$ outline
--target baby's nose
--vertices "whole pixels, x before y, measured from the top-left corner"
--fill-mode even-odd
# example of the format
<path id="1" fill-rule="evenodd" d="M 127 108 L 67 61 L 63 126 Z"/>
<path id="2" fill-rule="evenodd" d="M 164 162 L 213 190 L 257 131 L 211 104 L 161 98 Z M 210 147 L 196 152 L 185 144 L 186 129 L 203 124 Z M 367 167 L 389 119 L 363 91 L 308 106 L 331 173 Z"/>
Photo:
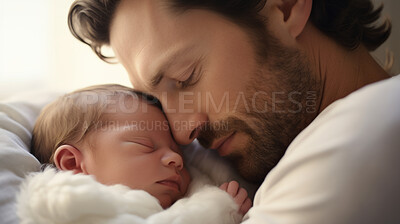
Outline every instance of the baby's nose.
<path id="1" fill-rule="evenodd" d="M 173 150 L 169 148 L 168 148 L 164 154 L 162 158 L 162 163 L 167 166 L 175 166 L 178 170 L 182 170 L 183 166 L 183 159 L 181 155 Z"/>

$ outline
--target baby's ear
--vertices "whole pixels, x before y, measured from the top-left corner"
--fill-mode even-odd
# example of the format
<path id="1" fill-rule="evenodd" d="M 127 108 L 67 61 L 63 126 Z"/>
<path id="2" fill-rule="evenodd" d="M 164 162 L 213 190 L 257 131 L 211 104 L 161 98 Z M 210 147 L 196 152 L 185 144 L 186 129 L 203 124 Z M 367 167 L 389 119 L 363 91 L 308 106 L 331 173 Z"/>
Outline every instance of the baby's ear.
<path id="1" fill-rule="evenodd" d="M 61 170 L 69 170 L 74 172 L 74 174 L 79 173 L 85 173 L 86 171 L 84 170 L 83 161 L 83 156 L 82 152 L 78 149 L 71 145 L 62 145 L 57 148 L 55 153 L 54 156 L 54 162 L 57 168 Z"/>

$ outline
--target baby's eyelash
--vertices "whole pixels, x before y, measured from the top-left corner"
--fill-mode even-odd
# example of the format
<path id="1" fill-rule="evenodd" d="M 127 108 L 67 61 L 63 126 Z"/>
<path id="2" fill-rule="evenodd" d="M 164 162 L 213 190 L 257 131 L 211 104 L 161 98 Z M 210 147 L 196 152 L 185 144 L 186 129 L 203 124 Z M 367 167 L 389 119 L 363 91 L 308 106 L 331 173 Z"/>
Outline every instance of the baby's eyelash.
<path id="1" fill-rule="evenodd" d="M 150 142 L 146 141 L 135 140 L 133 141 L 129 141 L 132 143 L 138 145 L 154 150 L 155 148 L 154 144 Z"/>

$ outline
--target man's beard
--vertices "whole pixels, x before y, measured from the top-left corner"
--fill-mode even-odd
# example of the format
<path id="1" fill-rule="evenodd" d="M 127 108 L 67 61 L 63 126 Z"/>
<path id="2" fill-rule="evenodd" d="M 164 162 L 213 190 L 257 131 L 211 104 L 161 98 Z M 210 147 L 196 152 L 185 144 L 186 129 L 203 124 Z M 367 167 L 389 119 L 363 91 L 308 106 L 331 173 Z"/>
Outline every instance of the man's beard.
<path id="1" fill-rule="evenodd" d="M 237 116 L 230 116 L 225 119 L 208 124 L 203 127 L 198 137 L 199 142 L 208 149 L 215 140 L 228 135 L 234 132 L 244 134 L 248 140 L 245 147 L 233 147 L 232 153 L 227 156 L 243 177 L 248 180 L 255 183 L 261 183 L 269 172 L 274 168 L 283 156 L 288 146 L 293 140 L 316 116 L 318 109 L 316 108 L 311 111 L 306 107 L 308 99 L 308 93 L 313 93 L 315 106 L 320 97 L 320 82 L 313 76 L 306 57 L 297 50 L 279 47 L 279 56 L 271 56 L 275 58 L 267 62 L 268 70 L 262 69 L 263 66 L 254 74 L 252 79 L 247 85 L 246 91 L 244 95 L 247 102 L 254 102 L 250 108 L 244 106 L 239 108 L 236 112 Z M 265 111 L 265 104 L 269 105 L 267 111 Z M 226 127 L 223 131 L 220 127 Z M 254 96 L 260 96 L 255 99 Z"/>

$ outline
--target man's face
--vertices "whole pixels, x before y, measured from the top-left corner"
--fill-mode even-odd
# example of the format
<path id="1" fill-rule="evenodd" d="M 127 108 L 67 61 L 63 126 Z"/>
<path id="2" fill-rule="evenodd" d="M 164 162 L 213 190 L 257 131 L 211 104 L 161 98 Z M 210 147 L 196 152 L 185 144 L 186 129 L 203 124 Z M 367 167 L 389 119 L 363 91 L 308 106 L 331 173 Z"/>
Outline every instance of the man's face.
<path id="1" fill-rule="evenodd" d="M 203 146 L 217 150 L 221 155 L 230 157 L 244 177 L 254 181 L 261 181 L 280 159 L 291 141 L 308 122 L 304 112 L 306 95 L 305 90 L 313 90 L 307 65 L 298 52 L 281 48 L 286 54 L 284 59 L 274 58 L 273 63 L 261 62 L 255 52 L 255 46 L 246 31 L 218 14 L 204 10 L 191 10 L 178 14 L 170 10 L 166 4 L 159 1 L 136 1 L 122 0 L 115 13 L 110 33 L 111 45 L 119 60 L 127 70 L 134 88 L 152 94 L 160 99 L 169 121 L 174 137 L 179 144 L 188 144 L 197 138 Z"/>

